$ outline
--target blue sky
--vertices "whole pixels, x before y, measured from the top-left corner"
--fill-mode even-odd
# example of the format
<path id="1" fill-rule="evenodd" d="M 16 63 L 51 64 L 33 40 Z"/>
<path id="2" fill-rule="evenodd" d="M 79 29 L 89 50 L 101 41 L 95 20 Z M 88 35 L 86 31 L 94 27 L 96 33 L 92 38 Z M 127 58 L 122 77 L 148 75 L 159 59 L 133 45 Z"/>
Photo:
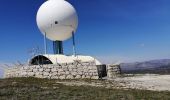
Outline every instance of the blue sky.
<path id="1" fill-rule="evenodd" d="M 79 18 L 79 26 L 75 38 L 76 36 L 77 51 L 79 54 L 90 55 L 98 58 L 102 61 L 106 63 L 121 62 L 127 62 L 140 61 L 154 59 L 159 59 L 170 58 L 170 0 L 69 0 L 69 2 L 73 4 L 77 11 Z M 38 46 L 43 50 L 43 37 L 37 27 L 36 22 L 36 15 L 37 11 L 40 6 L 45 0 L 1 0 L 0 7 L 0 63 L 10 63 L 18 61 L 25 62 L 30 58 L 28 51 L 32 48 Z M 64 49 L 66 54 L 72 54 L 72 44 L 71 39 L 64 42 Z M 51 41 L 48 41 L 49 53 L 52 53 L 52 45 Z"/>

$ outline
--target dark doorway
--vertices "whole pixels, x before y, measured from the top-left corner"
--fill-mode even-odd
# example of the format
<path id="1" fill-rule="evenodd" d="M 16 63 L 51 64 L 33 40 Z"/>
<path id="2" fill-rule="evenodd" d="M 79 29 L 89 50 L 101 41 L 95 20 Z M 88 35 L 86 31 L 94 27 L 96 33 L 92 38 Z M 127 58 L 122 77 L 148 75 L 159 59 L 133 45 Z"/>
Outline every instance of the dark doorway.
<path id="1" fill-rule="evenodd" d="M 106 77 L 107 75 L 106 65 L 97 65 L 98 72 L 99 76 L 99 78 Z"/>

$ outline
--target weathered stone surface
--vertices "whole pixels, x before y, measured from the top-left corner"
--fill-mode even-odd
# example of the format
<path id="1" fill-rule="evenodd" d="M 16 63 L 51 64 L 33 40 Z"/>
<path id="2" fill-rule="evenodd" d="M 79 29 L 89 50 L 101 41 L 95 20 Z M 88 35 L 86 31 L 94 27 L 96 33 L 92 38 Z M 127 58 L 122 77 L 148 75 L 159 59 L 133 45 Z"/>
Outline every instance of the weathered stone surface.
<path id="1" fill-rule="evenodd" d="M 53 76 L 57 76 L 59 74 L 57 72 L 53 72 L 52 75 Z"/>
<path id="2" fill-rule="evenodd" d="M 75 79 L 81 79 L 83 77 L 80 75 L 76 75 Z"/>
<path id="3" fill-rule="evenodd" d="M 32 77 L 36 74 L 33 72 L 28 72 L 28 76 L 31 77 Z"/>
<path id="4" fill-rule="evenodd" d="M 22 67 L 23 70 L 28 70 L 29 68 L 27 65 L 26 67 Z"/>
<path id="5" fill-rule="evenodd" d="M 44 78 L 43 75 L 35 75 L 35 77 L 40 78 Z"/>
<path id="6" fill-rule="evenodd" d="M 93 76 L 98 76 L 98 74 L 99 73 L 95 72 L 94 71 Z"/>
<path id="7" fill-rule="evenodd" d="M 58 69 L 59 74 L 60 72 L 64 72 L 64 70 L 62 69 Z"/>
<path id="8" fill-rule="evenodd" d="M 51 71 L 53 72 L 57 72 L 57 69 L 56 68 L 52 68 Z"/>
<path id="9" fill-rule="evenodd" d="M 66 71 L 65 74 L 68 75 L 71 73 L 68 71 Z"/>
<path id="10" fill-rule="evenodd" d="M 59 77 L 57 76 L 52 76 L 51 79 L 59 79 Z"/>
<path id="11" fill-rule="evenodd" d="M 41 66 L 35 66 L 36 70 L 37 69 L 41 68 Z"/>
<path id="12" fill-rule="evenodd" d="M 109 65 L 107 66 L 108 70 L 107 74 L 108 78 L 114 78 L 120 75 L 121 71 L 120 73 L 120 65 Z"/>
<path id="13" fill-rule="evenodd" d="M 29 66 L 19 67 L 11 68 L 5 71 L 5 76 L 6 78 L 15 77 L 36 77 L 41 78 L 58 79 L 79 79 L 84 78 L 93 79 L 97 79 L 99 78 L 98 73 L 97 67 L 94 62 L 87 62 L 83 63 L 80 61 L 76 61 L 73 63 L 64 64 L 48 65 L 40 65 L 42 66 L 37 65 L 33 66 Z M 111 65 L 107 66 L 108 73 L 107 73 L 109 78 L 113 78 L 114 77 L 118 75 L 116 74 L 120 74 L 120 70 L 119 67 L 115 67 L 115 65 Z"/>
<path id="14" fill-rule="evenodd" d="M 34 71 L 32 72 L 38 72 L 38 69 L 36 68 L 32 70 Z"/>
<path id="15" fill-rule="evenodd" d="M 47 72 L 50 72 L 52 70 L 48 68 L 44 70 Z"/>
<path id="16" fill-rule="evenodd" d="M 35 76 L 42 75 L 42 73 L 41 75 L 38 71 L 37 73 L 36 71 Z"/>
<path id="17" fill-rule="evenodd" d="M 92 78 L 89 76 L 84 77 L 87 79 L 88 79 Z"/>
<path id="18" fill-rule="evenodd" d="M 91 79 L 99 79 L 99 76 L 92 76 Z"/>
<path id="19" fill-rule="evenodd" d="M 44 77 L 45 76 L 48 76 L 49 74 L 49 72 L 43 72 Z"/>
<path id="20" fill-rule="evenodd" d="M 54 67 L 52 66 L 47 66 L 48 69 L 52 69 Z"/>
<path id="21" fill-rule="evenodd" d="M 89 76 L 93 76 L 93 73 L 89 73 Z"/>
<path id="22" fill-rule="evenodd" d="M 76 74 L 77 76 L 77 72 L 72 72 L 71 75 L 75 76 Z"/>
<path id="23" fill-rule="evenodd" d="M 21 72 L 20 74 L 23 78 L 24 77 L 28 75 L 28 73 L 24 71 L 25 72 Z"/>
<path id="24" fill-rule="evenodd" d="M 43 68 L 39 68 L 38 71 L 43 72 L 45 70 Z"/>
<path id="25" fill-rule="evenodd" d="M 74 79 L 73 75 L 69 75 L 65 78 L 68 79 Z"/>
<path id="26" fill-rule="evenodd" d="M 63 76 L 59 76 L 59 79 L 66 79 L 66 75 L 61 75 Z"/>

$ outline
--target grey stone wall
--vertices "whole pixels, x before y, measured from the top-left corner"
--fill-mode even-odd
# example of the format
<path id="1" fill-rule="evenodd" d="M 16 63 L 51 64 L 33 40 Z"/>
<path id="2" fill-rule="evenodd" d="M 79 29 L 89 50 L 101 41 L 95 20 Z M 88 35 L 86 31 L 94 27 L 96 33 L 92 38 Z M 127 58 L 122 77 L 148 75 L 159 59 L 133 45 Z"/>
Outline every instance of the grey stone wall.
<path id="1" fill-rule="evenodd" d="M 96 67 L 95 62 L 80 62 L 76 61 L 73 63 L 66 63 L 54 65 L 35 65 L 31 66 L 27 65 L 28 66 L 17 67 L 6 69 L 4 76 L 4 78 L 22 77 L 33 77 L 40 78 L 57 79 L 99 79 L 99 75 L 97 65 Z M 120 76 L 121 70 L 119 65 L 107 65 L 106 71 L 107 69 L 107 75 L 108 79 L 113 78 Z"/>
<path id="2" fill-rule="evenodd" d="M 107 65 L 107 77 L 111 79 L 114 78 L 118 77 L 122 74 L 121 73 L 120 65 Z"/>
<path id="3" fill-rule="evenodd" d="M 98 74 L 97 67 L 95 64 L 95 62 L 85 62 L 83 63 L 76 61 L 73 63 L 68 63 L 53 65 L 41 65 L 27 66 L 11 68 L 6 70 L 5 73 L 5 78 L 20 77 L 34 77 L 41 78 L 58 79 L 86 79 L 84 78 L 91 79 L 97 79 L 99 78 Z"/>

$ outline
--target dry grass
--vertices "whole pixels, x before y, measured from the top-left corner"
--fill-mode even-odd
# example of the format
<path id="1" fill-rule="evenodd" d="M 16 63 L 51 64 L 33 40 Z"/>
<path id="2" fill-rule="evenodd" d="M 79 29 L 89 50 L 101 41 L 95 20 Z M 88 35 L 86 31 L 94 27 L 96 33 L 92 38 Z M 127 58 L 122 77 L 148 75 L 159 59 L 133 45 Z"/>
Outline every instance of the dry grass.
<path id="1" fill-rule="evenodd" d="M 1 79 L 0 82 L 0 100 L 170 100 L 170 92 L 157 92 L 153 91 L 137 90 L 131 90 L 113 89 L 109 89 L 102 87 L 81 86 L 66 86 L 62 84 L 56 83 L 62 80 L 50 80 L 46 79 L 28 78 L 13 78 L 11 79 Z M 71 80 L 64 80 L 65 82 L 67 81 L 68 82 Z M 90 80 L 82 80 L 87 82 Z"/>

